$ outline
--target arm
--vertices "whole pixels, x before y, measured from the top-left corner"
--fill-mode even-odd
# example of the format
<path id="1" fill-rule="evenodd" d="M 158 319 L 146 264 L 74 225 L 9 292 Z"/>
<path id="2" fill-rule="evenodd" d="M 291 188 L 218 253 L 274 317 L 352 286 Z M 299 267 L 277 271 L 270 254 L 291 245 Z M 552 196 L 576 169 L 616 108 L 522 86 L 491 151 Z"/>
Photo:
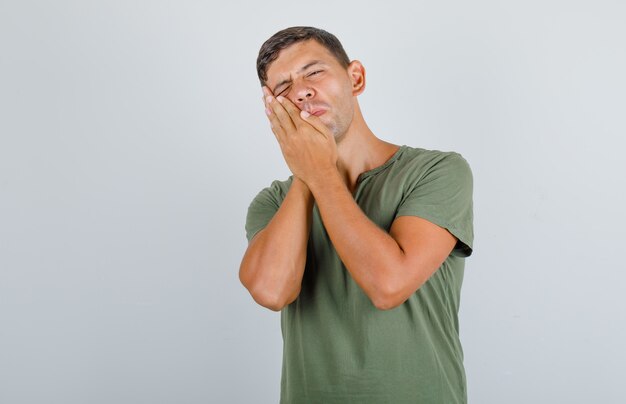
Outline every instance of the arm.
<path id="1" fill-rule="evenodd" d="M 355 281 L 378 309 L 391 309 L 401 304 L 425 282 L 440 266 L 455 246 L 456 238 L 445 229 L 417 216 L 401 216 L 394 221 L 389 233 L 380 228 L 363 213 L 344 183 L 336 167 L 337 153 L 334 137 L 318 117 L 300 111 L 287 99 L 280 97 L 276 99 L 268 97 L 268 115 L 286 161 L 292 172 L 308 185 L 313 194 L 326 229 L 338 254 Z"/>
<path id="2" fill-rule="evenodd" d="M 313 204 L 313 197 L 307 185 L 295 176 L 292 183 L 280 207 L 266 227 L 255 235 L 250 242 L 241 262 L 239 273 L 240 281 L 249 291 L 255 301 L 265 307 L 278 312 L 285 306 L 295 300 L 300 291 L 306 259 L 307 245 L 311 222 L 311 215 Z"/>
<path id="3" fill-rule="evenodd" d="M 311 183 L 311 188 L 325 226 L 338 254 L 355 281 L 364 291 L 376 307 L 382 310 L 391 309 L 401 304 L 425 282 L 442 264 L 456 244 L 456 238 L 445 229 L 419 217 L 413 216 L 402 216 L 395 219 L 389 233 L 379 227 L 366 216 L 354 200 L 338 172 L 338 170 L 330 171 L 321 180 Z"/>

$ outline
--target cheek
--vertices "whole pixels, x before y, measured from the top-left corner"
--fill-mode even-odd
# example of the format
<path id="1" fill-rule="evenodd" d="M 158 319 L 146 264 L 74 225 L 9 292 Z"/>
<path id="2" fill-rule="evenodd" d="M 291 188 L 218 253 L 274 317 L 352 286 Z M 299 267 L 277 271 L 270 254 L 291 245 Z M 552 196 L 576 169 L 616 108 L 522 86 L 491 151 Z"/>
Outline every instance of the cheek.
<path id="1" fill-rule="evenodd" d="M 338 97 L 342 97 L 345 93 L 346 87 L 342 83 L 335 80 L 328 82 L 325 87 L 326 91 L 334 97 L 336 98 Z"/>
<path id="2" fill-rule="evenodd" d="M 341 111 L 340 114 L 345 112 L 346 109 L 352 107 L 352 95 L 350 86 L 336 81 L 332 81 L 334 82 L 328 84 L 328 86 L 324 87 L 322 97 L 331 107 L 337 111 Z"/>

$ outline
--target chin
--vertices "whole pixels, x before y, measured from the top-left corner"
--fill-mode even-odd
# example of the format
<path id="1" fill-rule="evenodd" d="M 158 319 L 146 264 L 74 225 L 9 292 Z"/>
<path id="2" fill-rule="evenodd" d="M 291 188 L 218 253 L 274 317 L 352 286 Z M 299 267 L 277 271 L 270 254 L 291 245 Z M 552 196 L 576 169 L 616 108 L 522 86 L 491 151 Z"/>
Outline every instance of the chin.
<path id="1" fill-rule="evenodd" d="M 337 142 L 344 138 L 347 131 L 347 128 L 342 128 L 333 120 L 326 121 L 322 115 L 321 119 L 322 123 L 329 129 L 336 141 Z"/>
<path id="2" fill-rule="evenodd" d="M 335 143 L 338 144 L 345 138 L 346 134 L 346 132 L 337 132 L 333 131 L 333 135 L 335 140 Z"/>

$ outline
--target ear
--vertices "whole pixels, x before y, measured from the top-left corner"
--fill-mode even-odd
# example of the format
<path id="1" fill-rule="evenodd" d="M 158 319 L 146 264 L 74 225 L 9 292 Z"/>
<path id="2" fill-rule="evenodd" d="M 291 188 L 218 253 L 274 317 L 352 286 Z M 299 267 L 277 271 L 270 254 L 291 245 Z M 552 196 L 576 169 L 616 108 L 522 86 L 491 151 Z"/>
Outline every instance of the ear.
<path id="1" fill-rule="evenodd" d="M 352 83 L 352 92 L 353 96 L 357 96 L 361 94 L 365 90 L 366 78 L 366 74 L 365 69 L 361 62 L 357 60 L 352 60 L 348 66 L 347 71 Z"/>

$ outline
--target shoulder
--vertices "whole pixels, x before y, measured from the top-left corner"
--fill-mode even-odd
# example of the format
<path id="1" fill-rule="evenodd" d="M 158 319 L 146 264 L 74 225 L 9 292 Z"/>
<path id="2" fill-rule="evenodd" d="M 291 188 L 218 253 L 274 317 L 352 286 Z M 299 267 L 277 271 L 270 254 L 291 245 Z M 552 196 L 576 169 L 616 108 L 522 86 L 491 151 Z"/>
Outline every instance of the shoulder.
<path id="1" fill-rule="evenodd" d="M 463 156 L 459 152 L 453 151 L 444 151 L 433 149 L 429 149 L 407 146 L 405 144 L 402 158 L 406 161 L 415 164 L 433 164 L 443 160 L 465 160 Z"/>
<path id="2" fill-rule="evenodd" d="M 396 216 L 418 216 L 446 229 L 460 241 L 455 248 L 455 255 L 468 256 L 472 253 L 473 233 L 473 179 L 469 165 L 464 157 L 458 152 L 408 148 L 405 161 L 406 177 L 403 199 L 397 211 Z"/>
<path id="3" fill-rule="evenodd" d="M 285 197 L 290 187 L 293 180 L 293 174 L 284 180 L 275 179 L 267 186 L 261 189 L 257 194 L 251 203 L 253 204 L 260 201 L 269 201 L 273 202 L 278 205 L 279 205 Z"/>
<path id="4" fill-rule="evenodd" d="M 471 178 L 471 169 L 466 159 L 459 152 L 453 151 L 432 150 L 407 146 L 404 146 L 405 149 L 400 159 L 401 164 L 405 170 L 412 173 L 412 176 L 417 176 L 419 180 L 427 176 L 436 174 L 456 176 L 460 176 L 467 178 Z"/>
<path id="5" fill-rule="evenodd" d="M 275 180 L 268 186 L 259 191 L 249 204 L 246 217 L 246 235 L 249 241 L 253 238 L 256 233 L 265 227 L 279 208 L 283 201 L 291 184 L 293 177 L 283 180 Z"/>

